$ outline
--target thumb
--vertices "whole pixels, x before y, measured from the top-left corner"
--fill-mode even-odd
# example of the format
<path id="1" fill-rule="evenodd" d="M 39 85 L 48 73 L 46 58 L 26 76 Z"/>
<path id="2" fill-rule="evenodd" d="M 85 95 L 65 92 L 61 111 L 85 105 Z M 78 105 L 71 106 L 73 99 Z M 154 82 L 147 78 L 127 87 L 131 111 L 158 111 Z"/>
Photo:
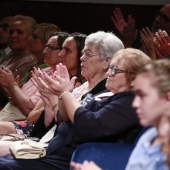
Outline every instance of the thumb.
<path id="1" fill-rule="evenodd" d="M 69 87 L 69 91 L 72 91 L 74 89 L 75 83 L 77 79 L 78 78 L 74 76 L 73 78 L 72 76 Z"/>
<path id="2" fill-rule="evenodd" d="M 75 76 L 71 78 L 71 83 L 75 84 L 75 82 L 77 79 L 77 77 Z"/>

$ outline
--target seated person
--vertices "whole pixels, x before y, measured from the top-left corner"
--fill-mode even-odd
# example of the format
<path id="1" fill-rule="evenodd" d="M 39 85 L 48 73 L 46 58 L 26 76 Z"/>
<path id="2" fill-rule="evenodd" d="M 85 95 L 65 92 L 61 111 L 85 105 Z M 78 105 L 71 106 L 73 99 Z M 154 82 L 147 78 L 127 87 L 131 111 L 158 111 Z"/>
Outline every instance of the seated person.
<path id="1" fill-rule="evenodd" d="M 8 44 L 11 50 L 11 52 L 0 61 L 0 68 L 6 67 L 11 71 L 13 72 L 14 76 L 20 75 L 21 81 L 23 76 L 24 77 L 26 73 L 26 71 L 29 71 L 28 68 L 35 65 L 37 61 L 36 57 L 32 54 L 30 52 L 28 48 L 29 48 L 29 43 L 28 39 L 32 34 L 37 24 L 35 20 L 31 17 L 22 15 L 16 15 L 11 22 L 9 30 L 9 33 Z M 3 107 L 7 102 L 7 95 L 3 89 L 4 88 L 0 87 L 0 106 Z M 23 81 L 18 83 L 21 84 L 26 83 Z M 28 81 L 28 76 L 26 80 L 24 81 Z"/>

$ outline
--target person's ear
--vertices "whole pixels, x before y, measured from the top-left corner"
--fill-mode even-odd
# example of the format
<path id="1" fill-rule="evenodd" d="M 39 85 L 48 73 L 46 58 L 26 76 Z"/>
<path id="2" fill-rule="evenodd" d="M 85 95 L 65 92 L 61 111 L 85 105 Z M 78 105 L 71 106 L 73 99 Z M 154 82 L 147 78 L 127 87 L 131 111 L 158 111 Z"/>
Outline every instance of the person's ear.
<path id="1" fill-rule="evenodd" d="M 107 71 L 108 69 L 109 63 L 111 62 L 111 58 L 106 58 L 108 59 L 104 60 L 103 69 Z"/>

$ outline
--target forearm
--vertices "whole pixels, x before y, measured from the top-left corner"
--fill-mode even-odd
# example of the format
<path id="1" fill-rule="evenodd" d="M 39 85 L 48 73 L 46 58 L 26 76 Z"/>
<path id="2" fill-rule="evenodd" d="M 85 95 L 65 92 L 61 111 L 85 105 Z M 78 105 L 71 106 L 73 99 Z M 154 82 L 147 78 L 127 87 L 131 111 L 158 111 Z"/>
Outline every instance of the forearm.
<path id="1" fill-rule="evenodd" d="M 72 122 L 74 122 L 74 116 L 76 110 L 78 110 L 76 109 L 80 107 L 80 104 L 74 97 L 70 92 L 66 91 L 65 90 L 65 94 L 64 91 L 62 94 L 64 95 L 60 95 L 60 99 L 58 100 L 62 100 L 62 101 L 64 105 L 69 118 L 71 121 Z"/>
<path id="2" fill-rule="evenodd" d="M 69 119 L 69 117 L 66 110 L 65 105 L 64 105 L 62 100 L 59 100 L 59 113 L 63 121 L 68 121 Z"/>
<path id="3" fill-rule="evenodd" d="M 23 114 L 27 116 L 34 107 L 34 104 L 30 101 L 29 97 L 25 94 L 24 93 L 16 83 L 14 83 L 10 85 L 9 89 L 11 96 L 9 97 L 11 97 L 13 101 L 22 112 Z"/>
<path id="4" fill-rule="evenodd" d="M 33 123 L 31 124 L 35 124 L 37 121 L 39 117 L 44 109 L 44 103 L 42 99 L 40 99 L 37 104 L 36 104 L 34 108 L 29 114 L 27 118 L 27 121 Z"/>
<path id="5" fill-rule="evenodd" d="M 44 124 L 46 128 L 50 125 L 54 118 L 55 117 L 54 112 L 54 110 L 53 112 L 51 106 L 49 107 L 50 106 L 45 106 L 45 110 L 44 119 Z"/>

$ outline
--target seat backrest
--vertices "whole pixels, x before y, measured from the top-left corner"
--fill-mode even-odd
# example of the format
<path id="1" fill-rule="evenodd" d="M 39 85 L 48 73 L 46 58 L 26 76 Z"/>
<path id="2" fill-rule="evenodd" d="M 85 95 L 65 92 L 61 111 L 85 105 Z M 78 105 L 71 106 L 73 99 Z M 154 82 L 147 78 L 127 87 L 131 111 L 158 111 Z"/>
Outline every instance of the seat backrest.
<path id="1" fill-rule="evenodd" d="M 79 163 L 82 163 L 84 160 L 93 161 L 99 166 L 103 169 L 107 169 L 112 170 L 110 169 L 120 170 L 124 170 L 125 168 L 130 155 L 134 147 L 134 145 L 123 144 L 105 143 L 100 143 L 91 142 L 80 145 L 76 150 L 75 150 L 72 156 L 72 161 Z"/>

